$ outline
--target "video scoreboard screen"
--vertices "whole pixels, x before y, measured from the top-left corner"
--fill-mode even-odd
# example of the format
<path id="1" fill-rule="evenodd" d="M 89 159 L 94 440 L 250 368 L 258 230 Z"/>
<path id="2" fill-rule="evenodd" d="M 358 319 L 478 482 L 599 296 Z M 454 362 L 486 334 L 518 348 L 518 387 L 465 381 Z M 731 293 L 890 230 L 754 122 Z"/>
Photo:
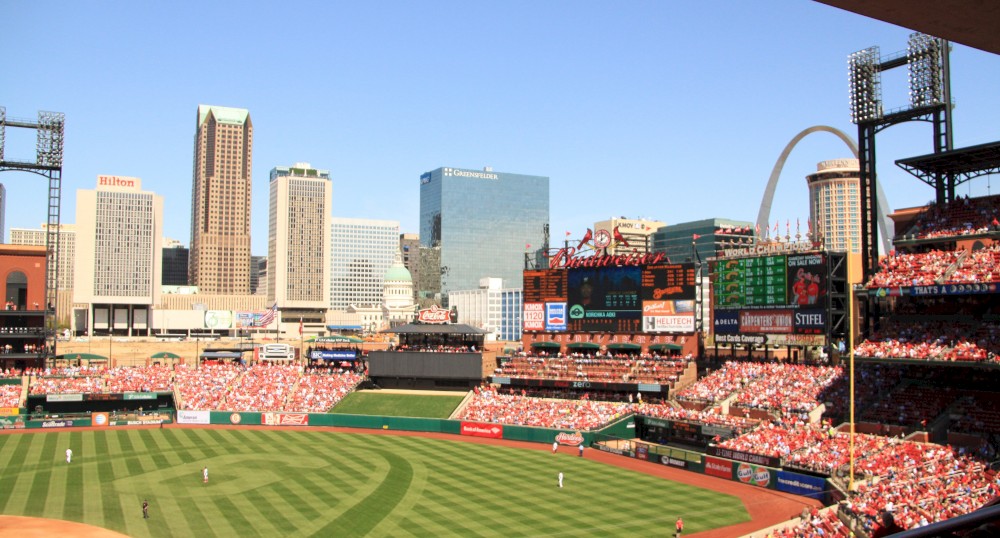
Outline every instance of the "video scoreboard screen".
<path id="1" fill-rule="evenodd" d="M 581 267 L 566 269 L 524 271 L 524 331 L 546 331 L 638 333 L 689 333 L 694 331 L 694 303 L 696 288 L 694 265 L 689 263 L 639 266 Z"/>
<path id="2" fill-rule="evenodd" d="M 735 259 L 717 263 L 710 271 L 710 276 L 714 290 L 714 306 L 718 308 L 740 308 L 748 306 L 771 306 L 787 304 L 787 255 Z"/>
<path id="3" fill-rule="evenodd" d="M 709 265 L 713 309 L 712 316 L 715 341 L 725 343 L 753 342 L 751 335 L 824 335 L 827 329 L 830 276 L 827 257 L 824 253 L 812 252 L 714 260 Z M 776 339 L 759 341 L 780 341 Z"/>

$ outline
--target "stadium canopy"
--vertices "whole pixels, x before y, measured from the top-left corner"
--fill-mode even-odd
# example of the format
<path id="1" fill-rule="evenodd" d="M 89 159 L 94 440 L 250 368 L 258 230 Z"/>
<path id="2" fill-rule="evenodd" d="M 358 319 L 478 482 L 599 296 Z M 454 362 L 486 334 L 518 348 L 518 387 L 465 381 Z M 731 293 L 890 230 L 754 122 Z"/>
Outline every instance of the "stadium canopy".
<path id="1" fill-rule="evenodd" d="M 69 353 L 65 354 L 59 355 L 55 358 L 58 360 L 77 360 L 100 361 L 107 361 L 108 357 L 96 354 L 88 353 Z"/>
<path id="2" fill-rule="evenodd" d="M 683 345 L 668 343 L 661 344 L 654 344 L 649 346 L 649 351 L 679 351 L 683 349 Z"/>
<path id="3" fill-rule="evenodd" d="M 559 349 L 561 346 L 561 344 L 557 342 L 547 341 L 542 341 L 538 342 L 533 342 L 530 347 L 536 348 L 555 349 Z"/>
<path id="4" fill-rule="evenodd" d="M 418 323 L 412 323 L 383 331 L 383 332 L 397 334 L 432 334 L 455 335 L 485 335 L 486 331 L 464 324 L 440 324 Z"/>
<path id="5" fill-rule="evenodd" d="M 612 343 L 607 345 L 607 349 L 614 350 L 625 350 L 636 351 L 641 350 L 641 345 L 637 344 L 629 343 Z"/>
<path id="6" fill-rule="evenodd" d="M 170 359 L 178 359 L 182 357 L 175 353 L 165 351 L 161 351 L 150 356 L 150 358 L 155 359 L 163 358 Z"/>
<path id="7" fill-rule="evenodd" d="M 589 349 L 587 350 L 596 349 L 600 349 L 600 345 L 596 343 L 590 342 L 572 342 L 566 345 L 568 349 Z"/>

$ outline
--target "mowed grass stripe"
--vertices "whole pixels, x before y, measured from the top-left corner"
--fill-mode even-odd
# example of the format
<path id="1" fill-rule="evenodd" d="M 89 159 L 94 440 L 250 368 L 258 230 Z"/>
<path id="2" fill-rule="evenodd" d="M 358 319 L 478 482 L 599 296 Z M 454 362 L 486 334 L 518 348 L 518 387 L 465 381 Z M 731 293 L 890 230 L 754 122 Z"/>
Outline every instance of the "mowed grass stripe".
<path id="1" fill-rule="evenodd" d="M 676 488 L 668 481 L 607 466 L 573 455 L 433 439 L 300 430 L 166 429 L 74 432 L 69 441 L 81 455 L 79 477 L 72 477 L 62 455 L 64 440 L 49 448 L 29 448 L 27 460 L 13 475 L 16 487 L 25 476 L 28 491 L 39 473 L 49 470 L 51 503 L 40 503 L 49 518 L 81 509 L 86 521 L 136 536 L 292 536 L 317 535 L 440 536 L 555 536 L 639 534 L 651 528 L 670 528 L 681 509 L 691 531 L 743 521 L 748 517 L 738 501 L 692 488 Z M 9 440 L 0 445 L 0 461 L 18 461 L 10 454 L 25 451 Z M 155 523 L 141 520 L 141 496 L 149 495 Z M 83 509 L 68 500 L 77 482 L 82 483 Z M 212 471 L 212 483 L 202 488 L 199 471 L 206 462 Z M 560 491 L 556 486 L 556 473 L 564 469 L 567 487 Z M 15 434 L 19 438 L 52 438 L 60 435 L 52 432 L 43 434 Z M 0 468 L 6 487 L 12 472 Z M 113 463 L 133 458 L 133 464 Z"/>
<path id="2" fill-rule="evenodd" d="M 117 477 L 114 463 L 117 459 L 118 453 L 111 453 L 110 435 L 101 431 L 102 435 L 93 435 L 95 452 L 98 456 L 96 465 L 100 478 L 100 495 L 103 501 L 102 505 L 103 523 L 106 528 L 119 529 L 124 526 L 124 517 L 119 504 L 115 501 L 116 495 L 113 483 Z"/>
<path id="3" fill-rule="evenodd" d="M 45 504 L 48 498 L 48 493 L 52 476 L 52 466 L 40 465 L 38 469 L 34 472 L 33 481 L 27 497 L 28 503 L 24 510 L 26 516 L 41 517 L 45 512 Z M 39 464 L 44 459 L 52 459 L 56 452 L 59 438 L 58 434 L 39 436 L 43 439 L 42 446 L 33 463 Z M 67 465 L 63 459 L 62 464 Z"/>
<path id="4" fill-rule="evenodd" d="M 380 453 L 389 464 L 389 472 L 379 486 L 359 504 L 363 505 L 365 509 L 350 510 L 319 530 L 318 535 L 325 536 L 332 536 L 336 534 L 351 536 L 365 536 L 383 519 L 388 516 L 404 496 L 412 481 L 413 471 L 409 462 L 403 457 L 391 452 L 384 451 Z"/>
<path id="5" fill-rule="evenodd" d="M 0 489 L 0 513 L 8 513 L 8 503 L 21 482 L 25 484 L 30 484 L 31 472 L 21 467 L 21 463 L 25 462 L 30 449 L 32 435 L 20 435 L 9 434 L 1 436 L 6 440 L 0 447 L 0 461 L 4 462 L 0 470 L 0 482 L 5 486 Z"/>

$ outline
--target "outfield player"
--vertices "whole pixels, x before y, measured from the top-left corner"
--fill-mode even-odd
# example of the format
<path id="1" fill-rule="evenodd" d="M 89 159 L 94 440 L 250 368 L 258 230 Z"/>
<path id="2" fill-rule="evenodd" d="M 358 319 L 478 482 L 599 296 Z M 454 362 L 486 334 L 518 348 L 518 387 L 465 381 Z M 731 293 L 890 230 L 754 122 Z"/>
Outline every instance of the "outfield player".
<path id="1" fill-rule="evenodd" d="M 559 472 L 558 475 L 558 486 L 559 488 L 563 488 L 563 480 L 564 476 L 562 472 Z"/>
<path id="2" fill-rule="evenodd" d="M 203 468 L 203 483 L 208 483 L 209 477 L 209 473 L 208 471 L 207 466 Z"/>
<path id="3" fill-rule="evenodd" d="M 67 463 L 71 463 L 72 454 L 72 450 L 69 448 L 67 448 L 65 454 Z"/>
<path id="4" fill-rule="evenodd" d="M 555 453 L 557 452 L 559 445 L 559 444 L 558 440 L 557 440 L 553 442 L 552 448 L 552 452 Z"/>
<path id="5" fill-rule="evenodd" d="M 144 520 L 149 518 L 149 511 L 148 513 L 149 505 L 148 500 L 144 500 L 142 504 L 142 508 L 143 516 Z"/>

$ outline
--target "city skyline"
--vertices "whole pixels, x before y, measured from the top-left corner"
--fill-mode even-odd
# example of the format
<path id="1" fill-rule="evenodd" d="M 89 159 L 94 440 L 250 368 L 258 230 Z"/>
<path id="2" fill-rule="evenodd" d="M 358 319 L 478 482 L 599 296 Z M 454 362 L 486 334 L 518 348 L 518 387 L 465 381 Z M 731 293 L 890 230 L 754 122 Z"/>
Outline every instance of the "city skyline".
<path id="1" fill-rule="evenodd" d="M 516 3 L 484 7 L 441 2 L 424 6 L 272 5 L 252 2 L 166 7 L 120 3 L 91 6 L 44 2 L 13 2 L 8 8 L 14 25 L 0 36 L 0 45 L 19 52 L 7 61 L 12 78 L 0 100 L 9 117 L 34 117 L 40 109 L 67 113 L 62 223 L 75 223 L 73 193 L 103 174 L 143 177 L 146 188 L 165 197 L 164 236 L 190 238 L 191 110 L 201 103 L 248 109 L 254 120 L 251 254 L 267 253 L 267 170 L 295 161 L 321 163 L 332 172 L 334 216 L 398 220 L 402 232 L 418 232 L 420 174 L 442 166 L 549 176 L 552 237 L 581 236 L 588 226 L 612 216 L 654 219 L 670 224 L 714 218 L 754 221 L 770 169 L 789 138 L 812 125 L 829 125 L 857 138 L 848 110 L 847 55 L 877 45 L 884 56 L 903 49 L 911 31 L 813 2 L 785 0 L 767 10 L 731 1 L 678 6 L 645 3 L 627 7 Z M 1000 85 L 1000 57 L 954 43 L 951 58 L 956 148 L 994 141 L 1000 116 L 990 89 Z M 932 135 L 927 124 L 896 126 L 879 135 L 879 178 L 892 210 L 924 204 L 934 197 L 931 188 L 894 166 L 894 160 L 932 152 Z M 800 144 L 787 161 L 771 212 L 771 221 L 808 220 L 808 188 L 804 179 L 822 161 L 851 156 L 836 137 L 819 133 Z M 238 11 L 249 34 L 261 34 L 277 25 L 296 26 L 298 39 L 242 43 L 228 60 L 246 66 L 235 71 L 209 60 L 193 20 L 228 21 Z M 35 227 L 45 216 L 45 187 L 31 175 L 8 172 L 0 177 L 8 192 L 7 227 Z M 7 130 L 7 157 L 31 158 L 35 141 Z M 887 109 L 905 104 L 905 75 L 884 80 Z M 991 193 L 990 178 L 978 178 L 960 186 L 958 195 Z M 126 114 L 129 124 L 157 125 L 138 136 L 109 117 Z M 34 20 L 45 20 L 54 39 L 43 40 L 29 29 Z M 307 75 L 308 84 L 281 82 L 290 74 Z"/>

